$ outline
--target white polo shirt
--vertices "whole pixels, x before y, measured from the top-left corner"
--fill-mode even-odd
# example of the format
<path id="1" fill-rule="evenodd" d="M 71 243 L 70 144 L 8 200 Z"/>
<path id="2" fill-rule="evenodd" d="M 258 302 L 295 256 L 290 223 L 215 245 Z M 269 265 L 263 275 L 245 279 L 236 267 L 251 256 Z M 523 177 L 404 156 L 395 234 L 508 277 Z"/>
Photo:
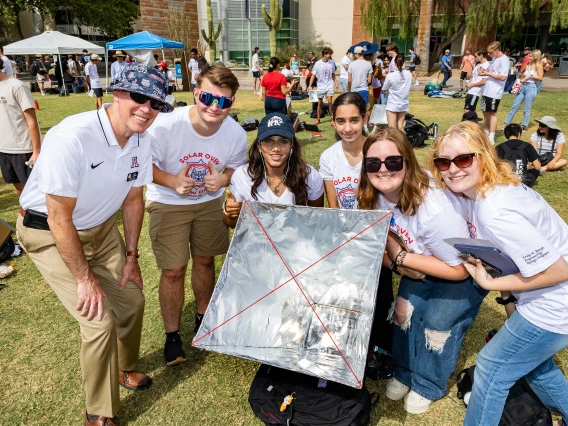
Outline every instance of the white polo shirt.
<path id="1" fill-rule="evenodd" d="M 77 202 L 72 217 L 76 230 L 90 229 L 103 223 L 118 211 L 132 187 L 139 187 L 152 182 L 152 164 L 151 151 L 152 137 L 146 132 L 142 134 L 134 134 L 123 149 L 119 146 L 105 110 L 112 104 L 104 104 L 102 109 L 70 116 L 48 131 L 44 139 L 41 152 L 20 198 L 20 203 L 23 209 L 48 213 L 46 205 L 46 194 L 75 198 Z"/>

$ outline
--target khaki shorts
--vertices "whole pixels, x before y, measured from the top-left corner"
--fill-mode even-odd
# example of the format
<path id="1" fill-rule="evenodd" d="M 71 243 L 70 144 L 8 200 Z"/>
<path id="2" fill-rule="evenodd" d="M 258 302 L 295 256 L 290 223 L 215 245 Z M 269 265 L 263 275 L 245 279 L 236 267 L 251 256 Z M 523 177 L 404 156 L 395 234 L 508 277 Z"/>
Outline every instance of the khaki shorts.
<path id="1" fill-rule="evenodd" d="M 222 219 L 222 205 L 225 197 L 221 197 L 207 202 L 189 205 L 172 205 L 151 201 L 145 203 L 150 216 L 150 237 L 158 268 L 163 269 L 172 269 L 186 266 L 190 258 L 190 249 L 192 254 L 200 256 L 214 256 L 226 253 L 229 247 L 228 230 Z"/>

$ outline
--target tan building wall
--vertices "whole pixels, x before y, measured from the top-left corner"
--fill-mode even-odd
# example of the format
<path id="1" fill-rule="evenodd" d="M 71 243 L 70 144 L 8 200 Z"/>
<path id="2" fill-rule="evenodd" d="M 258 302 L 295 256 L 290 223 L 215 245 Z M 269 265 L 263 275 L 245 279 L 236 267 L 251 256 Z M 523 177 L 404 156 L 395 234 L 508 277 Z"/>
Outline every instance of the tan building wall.
<path id="1" fill-rule="evenodd" d="M 334 60 L 339 61 L 343 55 L 352 44 L 351 40 L 353 28 L 353 0 L 301 0 L 299 3 L 299 41 L 305 40 L 310 32 L 315 32 L 321 35 L 322 39 L 328 41 L 334 51 Z M 321 52 L 319 52 L 317 57 L 321 56 Z"/>

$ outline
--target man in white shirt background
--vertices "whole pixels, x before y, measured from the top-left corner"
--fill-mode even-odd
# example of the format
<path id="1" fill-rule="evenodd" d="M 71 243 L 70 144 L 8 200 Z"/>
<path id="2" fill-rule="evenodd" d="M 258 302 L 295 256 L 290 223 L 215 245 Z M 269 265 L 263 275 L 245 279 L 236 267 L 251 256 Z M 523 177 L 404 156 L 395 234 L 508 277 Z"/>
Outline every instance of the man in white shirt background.
<path id="1" fill-rule="evenodd" d="M 85 75 L 86 81 L 89 86 L 93 92 L 95 99 L 95 109 L 97 110 L 102 107 L 102 96 L 103 98 L 102 84 L 99 76 L 96 62 L 100 61 L 101 57 L 96 54 L 91 54 L 88 62 L 85 66 Z"/>
<path id="2" fill-rule="evenodd" d="M 10 77 L 13 77 L 14 75 L 13 67 L 12 63 L 8 57 L 4 55 L 3 45 L 2 47 L 0 44 L 0 60 L 2 60 L 4 64 L 4 67 L 3 72 Z"/>
<path id="3" fill-rule="evenodd" d="M 364 59 L 364 48 L 361 46 L 356 46 L 354 49 L 355 60 L 348 65 L 348 91 L 353 92 L 358 92 L 365 100 L 368 106 L 369 102 L 369 92 L 368 88 L 371 83 L 373 71 L 371 63 Z"/>
<path id="4" fill-rule="evenodd" d="M 192 48 L 190 52 L 190 59 L 188 63 L 188 75 L 190 79 L 190 89 L 192 93 L 196 85 L 196 79 L 199 74 L 199 63 L 197 59 L 198 55 L 198 52 L 196 48 Z M 194 102 L 195 104 L 195 97 Z"/>
<path id="5" fill-rule="evenodd" d="M 125 54 L 121 50 L 117 50 L 113 56 L 118 60 L 112 63 L 111 68 L 111 81 L 113 84 L 117 83 L 121 79 L 121 75 L 127 64 L 124 60 Z"/>
<path id="6" fill-rule="evenodd" d="M 322 59 L 316 62 L 312 70 L 312 75 L 308 87 L 312 87 L 315 78 L 317 77 L 317 91 L 318 101 L 316 125 L 320 123 L 321 112 L 323 107 L 323 101 L 326 96 L 330 108 L 332 104 L 334 91 L 337 87 L 337 83 L 335 77 L 336 68 L 332 58 L 333 50 L 327 46 L 322 49 Z"/>
<path id="7" fill-rule="evenodd" d="M 132 64 L 125 70 L 124 77 L 113 89 L 113 104 L 105 104 L 102 109 L 70 116 L 47 132 L 42 151 L 20 198 L 22 208 L 17 221 L 18 240 L 69 313 L 79 323 L 82 339 L 80 357 L 86 404 L 83 420 L 85 426 L 115 426 L 120 403 L 119 384 L 129 390 L 146 390 L 152 383 L 151 379 L 137 370 L 144 308 L 143 282 L 138 260 L 138 243 L 144 214 L 143 187 L 152 181 L 151 137 L 146 131 L 160 112 L 170 112 L 174 109 L 165 102 L 167 84 L 163 74 L 142 64 Z M 116 223 L 116 212 L 122 208 L 123 239 Z"/>
<path id="8" fill-rule="evenodd" d="M 261 83 L 261 68 L 259 64 L 259 55 L 258 57 L 259 48 L 255 47 L 253 50 L 251 69 L 253 77 L 253 93 L 256 95 L 262 95 L 260 83 Z"/>
<path id="9" fill-rule="evenodd" d="M 498 125 L 497 112 L 499 104 L 503 94 L 510 66 L 508 57 L 501 51 L 501 42 L 495 41 L 487 47 L 488 56 L 493 59 L 488 68 L 479 70 L 478 75 L 486 78 L 486 82 L 484 87 L 481 105 L 481 109 L 484 115 L 485 132 L 488 136 L 492 144 L 494 144 L 495 134 Z"/>
<path id="10" fill-rule="evenodd" d="M 341 58 L 340 65 L 340 83 L 342 87 L 343 91 L 343 93 L 347 92 L 348 82 L 348 68 L 351 61 L 350 53 L 351 52 L 347 51 L 342 59 Z"/>

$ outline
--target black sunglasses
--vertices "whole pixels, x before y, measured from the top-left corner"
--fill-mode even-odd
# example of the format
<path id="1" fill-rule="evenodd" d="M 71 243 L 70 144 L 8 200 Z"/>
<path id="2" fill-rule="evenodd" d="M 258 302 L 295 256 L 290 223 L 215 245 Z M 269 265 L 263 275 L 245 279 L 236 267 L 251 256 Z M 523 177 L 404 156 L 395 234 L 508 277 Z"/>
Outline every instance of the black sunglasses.
<path id="1" fill-rule="evenodd" d="M 454 163 L 457 167 L 461 169 L 470 167 L 473 163 L 473 159 L 478 154 L 474 153 L 470 153 L 466 154 L 462 154 L 457 156 L 452 159 L 446 158 L 437 158 L 433 160 L 436 167 L 441 171 L 446 171 L 451 167 L 451 163 Z"/>
<path id="2" fill-rule="evenodd" d="M 539 123 L 539 127 L 542 128 L 548 128 L 548 126 L 542 123 Z"/>
<path id="3" fill-rule="evenodd" d="M 139 93 L 133 92 L 129 92 L 130 98 L 134 101 L 139 104 L 144 104 L 149 101 L 150 101 L 150 105 L 152 109 L 159 111 L 161 111 L 162 110 L 164 106 L 164 102 L 155 99 Z"/>
<path id="4" fill-rule="evenodd" d="M 363 165 L 365 172 L 370 173 L 374 173 L 378 172 L 381 168 L 382 164 L 384 164 L 387 170 L 391 172 L 397 172 L 401 171 L 403 167 L 404 161 L 403 157 L 399 155 L 400 156 L 390 156 L 385 158 L 385 160 L 382 160 L 376 157 L 372 157 L 364 158 Z"/>

